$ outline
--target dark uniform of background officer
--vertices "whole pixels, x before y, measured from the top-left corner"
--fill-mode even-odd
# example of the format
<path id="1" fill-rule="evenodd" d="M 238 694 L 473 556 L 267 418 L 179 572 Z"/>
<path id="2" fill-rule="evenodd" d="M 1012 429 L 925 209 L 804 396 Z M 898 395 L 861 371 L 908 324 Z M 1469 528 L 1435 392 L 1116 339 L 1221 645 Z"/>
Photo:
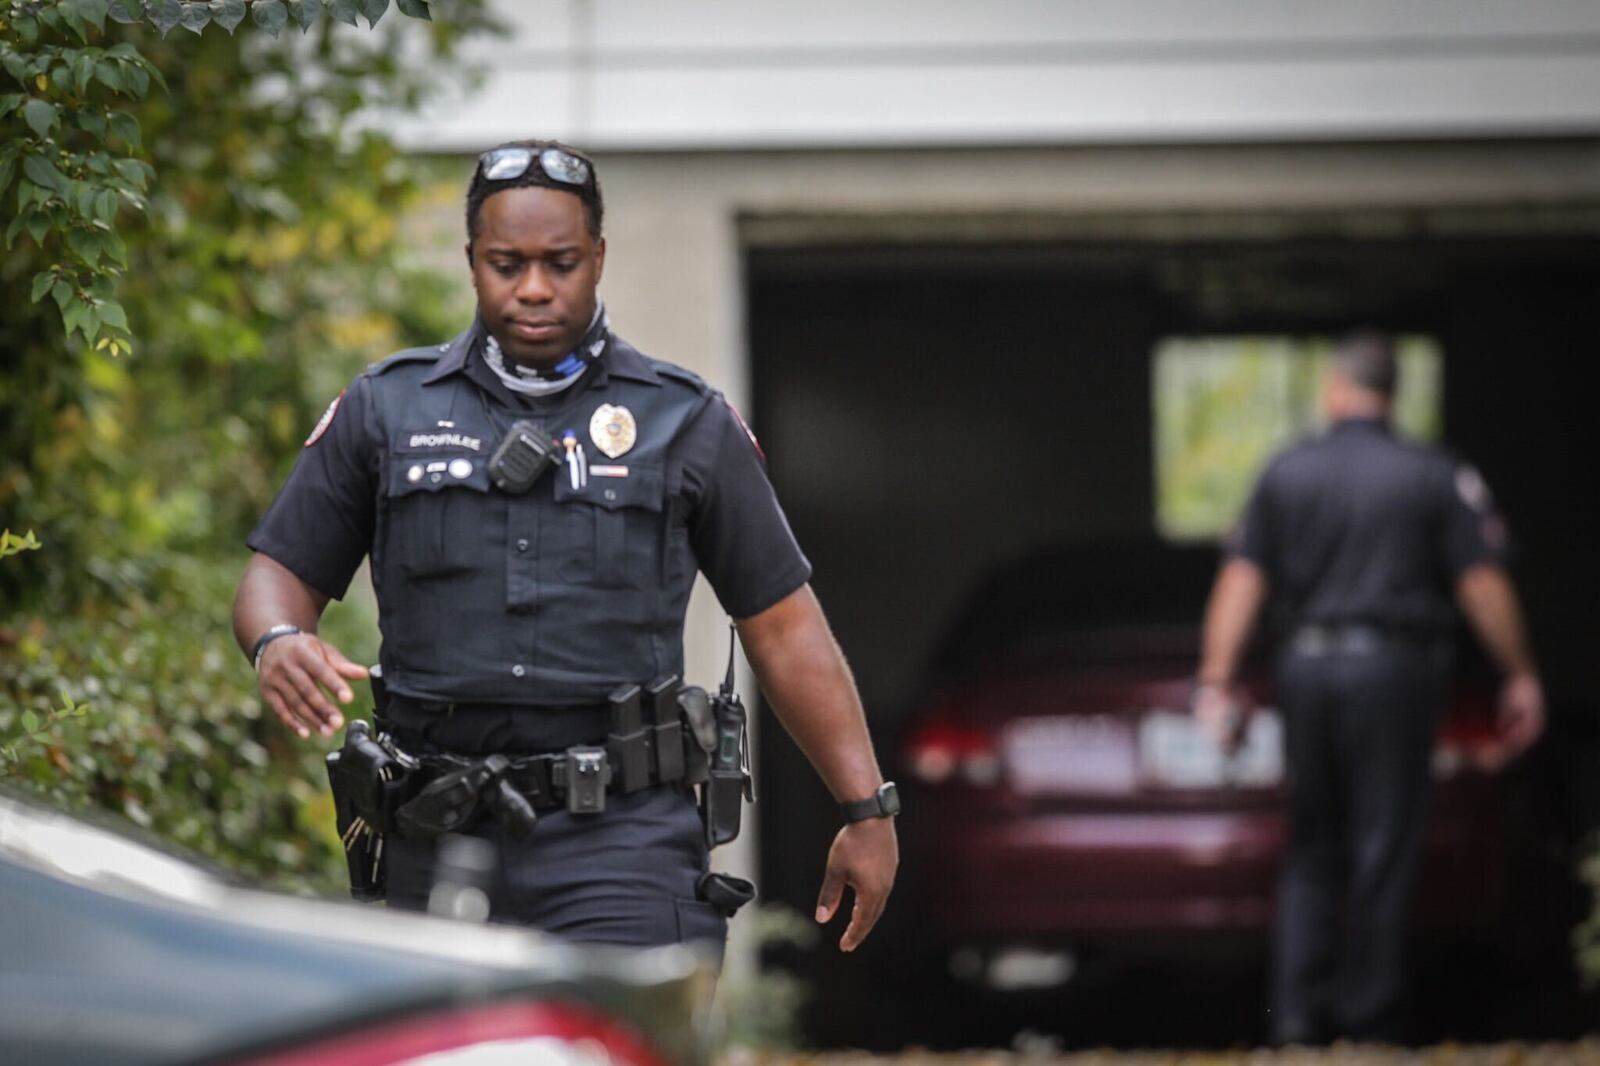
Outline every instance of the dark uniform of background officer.
<path id="1" fill-rule="evenodd" d="M 1287 450 L 1270 462 L 1255 489 L 1207 605 L 1195 709 L 1202 723 L 1225 744 L 1237 733 L 1236 672 L 1259 609 L 1271 595 L 1285 621 L 1276 695 L 1285 718 L 1291 803 L 1289 841 L 1280 883 L 1273 969 L 1272 1033 L 1279 1042 L 1321 1042 L 1340 1035 L 1361 1039 L 1403 1039 L 1407 917 L 1425 823 L 1434 727 L 1448 675 L 1453 596 L 1505 677 L 1498 719 L 1509 755 L 1527 748 L 1543 729 L 1543 693 L 1527 644 L 1517 598 L 1503 567 L 1505 530 L 1476 471 L 1430 448 L 1396 438 L 1388 421 L 1398 368 L 1389 340 L 1378 334 L 1358 334 L 1338 347 L 1325 382 L 1326 434 Z"/>
<path id="2" fill-rule="evenodd" d="M 647 357 L 610 332 L 596 293 L 605 257 L 600 191 L 589 160 L 553 142 L 523 142 L 484 154 L 469 189 L 467 254 L 478 305 L 477 321 L 451 343 L 398 354 L 361 374 L 324 415 L 282 491 L 248 542 L 255 551 L 238 589 L 233 625 L 241 647 L 257 655 L 260 691 L 283 722 L 302 736 L 333 733 L 366 670 L 314 634 L 325 605 L 343 594 L 364 555 L 371 558 L 392 724 L 401 745 L 464 754 L 549 752 L 605 740 L 607 695 L 620 684 L 683 672 L 682 625 L 695 572 L 703 572 L 732 618 L 770 704 L 840 802 L 867 800 L 883 785 L 852 678 L 809 586 L 810 570 L 772 493 L 755 440 L 722 397 L 688 371 Z M 589 940 L 633 944 L 723 939 L 726 921 L 695 894 L 708 854 L 691 795 L 680 785 L 610 797 L 604 815 L 544 813 L 526 846 L 489 825 L 502 857 L 491 895 L 494 916 Z M 842 947 L 858 946 L 881 914 L 898 862 L 892 819 L 868 816 L 839 830 L 828 856 L 816 917 L 829 921 L 849 884 L 856 899 Z M 568 438 L 563 462 L 522 495 L 503 494 L 490 482 L 486 461 L 515 419 L 535 419 L 549 438 Z M 422 907 L 428 887 L 431 845 L 389 841 L 389 895 L 396 906 Z"/>

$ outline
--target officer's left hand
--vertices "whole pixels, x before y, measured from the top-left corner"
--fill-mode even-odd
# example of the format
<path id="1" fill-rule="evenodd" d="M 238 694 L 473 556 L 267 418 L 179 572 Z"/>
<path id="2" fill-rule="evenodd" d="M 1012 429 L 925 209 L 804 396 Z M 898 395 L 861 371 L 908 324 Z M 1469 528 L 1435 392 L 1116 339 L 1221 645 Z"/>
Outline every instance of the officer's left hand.
<path id="1" fill-rule="evenodd" d="M 872 818 L 845 825 L 837 834 L 830 849 L 816 912 L 816 920 L 823 924 L 829 922 L 840 907 L 845 886 L 849 886 L 856 894 L 849 924 L 840 942 L 841 950 L 851 952 L 866 938 L 880 917 L 892 888 L 898 863 L 898 845 L 892 818 Z"/>
<path id="2" fill-rule="evenodd" d="M 1497 724 L 1505 741 L 1509 756 L 1517 755 L 1529 748 L 1543 732 L 1545 721 L 1545 703 L 1542 685 L 1538 677 L 1530 673 L 1518 673 L 1507 676 L 1502 686 L 1498 703 Z"/>

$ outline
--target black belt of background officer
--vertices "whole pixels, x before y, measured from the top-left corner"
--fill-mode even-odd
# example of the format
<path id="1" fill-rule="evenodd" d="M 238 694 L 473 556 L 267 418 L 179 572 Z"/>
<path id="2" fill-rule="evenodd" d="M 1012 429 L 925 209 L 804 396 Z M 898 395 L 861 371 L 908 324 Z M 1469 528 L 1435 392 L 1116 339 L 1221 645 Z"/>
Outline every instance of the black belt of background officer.
<path id="1" fill-rule="evenodd" d="M 1374 654 L 1380 651 L 1397 647 L 1422 650 L 1435 646 L 1441 639 L 1438 634 L 1421 628 L 1388 626 L 1370 623 L 1308 623 L 1294 628 L 1286 644 L 1295 655 L 1313 658 L 1336 655 L 1356 656 Z"/>

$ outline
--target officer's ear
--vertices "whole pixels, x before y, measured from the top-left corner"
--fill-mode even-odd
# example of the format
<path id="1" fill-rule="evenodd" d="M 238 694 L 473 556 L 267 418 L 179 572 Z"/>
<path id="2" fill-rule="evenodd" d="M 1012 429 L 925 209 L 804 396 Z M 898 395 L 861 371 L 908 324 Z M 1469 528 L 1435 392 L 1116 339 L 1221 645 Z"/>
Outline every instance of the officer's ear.
<path id="1" fill-rule="evenodd" d="M 606 242 L 603 236 L 597 241 L 595 254 L 596 260 L 596 284 L 600 281 L 603 275 L 606 247 Z"/>
<path id="2" fill-rule="evenodd" d="M 473 288 L 477 289 L 477 283 L 475 273 L 473 269 L 474 264 L 473 259 L 473 244 L 470 240 L 463 246 L 469 269 L 469 275 Z"/>

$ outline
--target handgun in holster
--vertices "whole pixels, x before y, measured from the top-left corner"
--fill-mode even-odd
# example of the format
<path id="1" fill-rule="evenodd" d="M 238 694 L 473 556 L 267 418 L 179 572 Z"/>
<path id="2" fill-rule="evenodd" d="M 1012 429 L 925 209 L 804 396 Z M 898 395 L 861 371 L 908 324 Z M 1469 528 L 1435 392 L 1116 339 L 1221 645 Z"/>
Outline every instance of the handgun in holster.
<path id="1" fill-rule="evenodd" d="M 347 725 L 343 747 L 325 757 L 335 809 L 336 826 L 344 846 L 354 899 L 371 902 L 386 898 L 386 880 L 384 845 L 385 835 L 393 831 L 392 814 L 409 789 L 412 769 L 400 756 L 372 736 L 367 721 L 357 719 Z"/>
<path id="2" fill-rule="evenodd" d="M 708 758 L 707 776 L 701 792 L 701 810 L 708 846 L 715 847 L 734 840 L 740 833 L 743 801 L 754 801 L 752 777 L 750 771 L 747 713 L 734 687 L 735 660 L 730 631 L 730 655 L 727 673 L 721 689 L 709 701 L 712 720 L 714 724 L 714 744 L 705 750 Z"/>

